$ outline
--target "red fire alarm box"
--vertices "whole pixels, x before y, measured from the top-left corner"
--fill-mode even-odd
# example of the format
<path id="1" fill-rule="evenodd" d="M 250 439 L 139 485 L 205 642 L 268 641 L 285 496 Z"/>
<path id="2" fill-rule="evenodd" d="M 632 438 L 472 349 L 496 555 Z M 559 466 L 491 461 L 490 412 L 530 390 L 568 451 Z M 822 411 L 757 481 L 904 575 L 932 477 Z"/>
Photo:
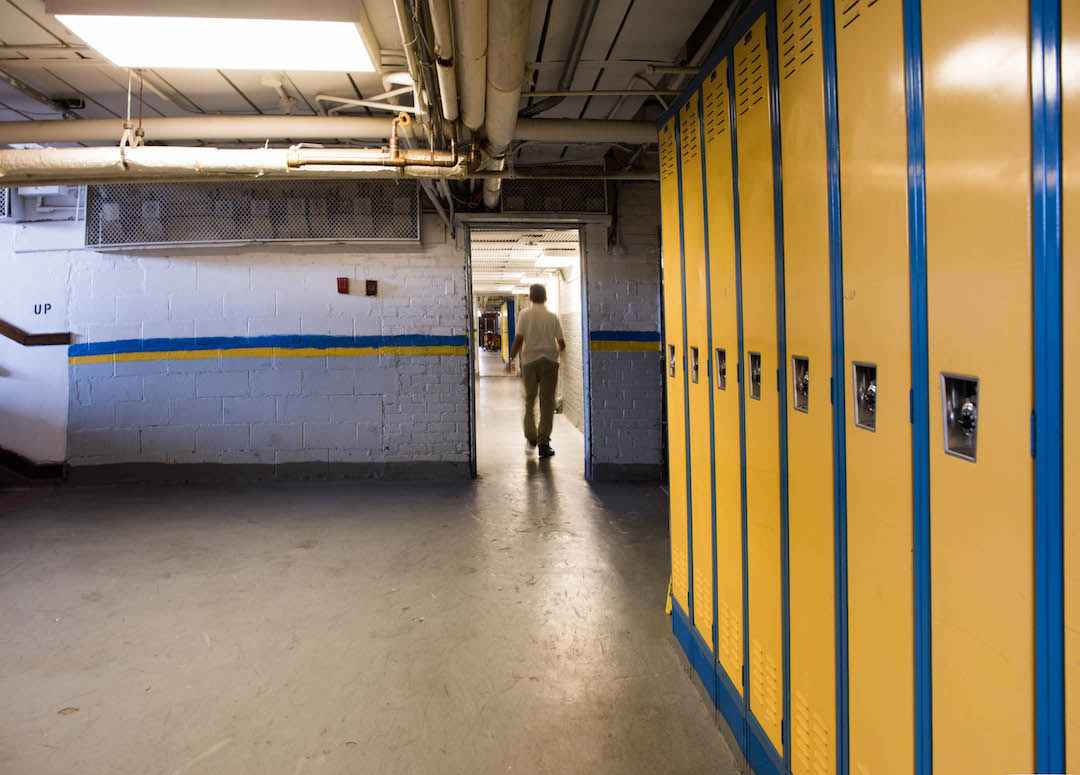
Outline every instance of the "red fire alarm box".
<path id="1" fill-rule="evenodd" d="M 349 294 L 350 287 L 349 278 L 347 277 L 337 277 L 337 290 L 339 294 Z"/>

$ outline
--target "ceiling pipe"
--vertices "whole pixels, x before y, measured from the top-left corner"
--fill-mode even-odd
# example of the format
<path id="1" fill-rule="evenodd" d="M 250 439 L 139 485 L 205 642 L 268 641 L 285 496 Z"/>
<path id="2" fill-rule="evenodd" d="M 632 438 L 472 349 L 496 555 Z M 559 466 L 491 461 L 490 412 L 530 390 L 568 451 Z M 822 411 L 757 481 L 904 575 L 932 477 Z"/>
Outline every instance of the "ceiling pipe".
<path id="1" fill-rule="evenodd" d="M 359 141 L 386 141 L 391 133 L 393 119 L 388 116 L 231 116 L 201 115 L 197 117 L 161 118 L 143 117 L 143 126 L 147 142 L 203 141 L 208 142 L 244 141 L 257 142 L 286 139 L 329 140 L 341 138 Z M 546 119 L 522 119 L 516 121 L 513 133 L 514 140 L 556 143 L 607 143 L 648 144 L 657 142 L 656 128 L 653 122 Z M 123 119 L 56 120 L 0 122 L 0 145 L 19 143 L 71 143 L 84 142 L 117 143 L 123 131 Z"/>
<path id="2" fill-rule="evenodd" d="M 571 44 L 569 57 L 565 63 L 558 82 L 557 91 L 565 92 L 571 87 L 582 56 L 584 47 L 594 22 L 599 5 L 599 0 L 587 0 L 581 7 Z M 540 100 L 528 106 L 520 111 L 519 116 L 526 118 L 533 117 L 560 104 L 565 97 L 556 94 Z"/>
<path id="3" fill-rule="evenodd" d="M 429 0 L 435 47 L 434 53 L 443 117 L 450 122 L 456 121 L 459 114 L 451 11 L 449 0 Z"/>
<path id="4" fill-rule="evenodd" d="M 298 147 L 283 149 L 264 148 L 233 150 L 210 148 L 141 146 L 137 147 L 39 149 L 0 150 L 0 185 L 128 182 L 265 179 L 292 178 L 394 178 L 409 177 L 430 178 L 449 177 L 464 178 L 468 171 L 468 163 L 447 153 L 416 150 L 405 152 L 395 149 L 313 149 Z"/>
<path id="5" fill-rule="evenodd" d="M 426 114 L 428 105 L 428 96 L 422 87 L 424 83 L 416 53 L 416 42 L 417 38 L 411 14 L 407 6 L 406 0 L 394 0 L 394 5 L 399 33 L 403 46 L 408 70 L 416 89 L 417 99 L 417 108 L 421 114 Z"/>
<path id="6" fill-rule="evenodd" d="M 460 101 L 460 115 L 465 126 L 475 132 L 484 124 L 485 112 L 488 35 L 488 0 L 453 0 L 454 31 L 457 55 L 456 60 L 457 82 Z"/>
<path id="7" fill-rule="evenodd" d="M 488 28 L 489 47 L 484 132 L 487 138 L 486 151 L 500 169 L 504 166 L 506 153 L 514 137 L 525 74 L 525 57 L 528 34 L 531 21 L 531 0 L 500 0 L 489 7 Z M 492 178 L 484 180 L 484 203 L 490 208 L 497 207 L 501 185 L 500 179 Z"/>

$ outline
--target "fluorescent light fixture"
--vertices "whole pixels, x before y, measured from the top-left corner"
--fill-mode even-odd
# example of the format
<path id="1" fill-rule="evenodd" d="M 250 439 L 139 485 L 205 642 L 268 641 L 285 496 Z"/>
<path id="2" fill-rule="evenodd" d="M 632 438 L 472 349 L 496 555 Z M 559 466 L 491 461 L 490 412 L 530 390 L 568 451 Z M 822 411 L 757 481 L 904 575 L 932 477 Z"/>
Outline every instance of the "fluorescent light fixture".
<path id="1" fill-rule="evenodd" d="M 495 287 L 497 292 L 508 293 L 512 293 L 515 289 L 515 285 L 497 285 Z"/>
<path id="2" fill-rule="evenodd" d="M 536 262 L 537 268 L 569 268 L 577 265 L 577 253 L 563 250 L 544 249 Z"/>
<path id="3" fill-rule="evenodd" d="M 355 24 L 341 21 L 291 21 L 287 20 L 83 15 L 57 15 L 60 21 L 116 66 L 127 68 L 150 68 L 364 72 L 374 71 L 371 57 Z"/>
<path id="4" fill-rule="evenodd" d="M 551 278 L 543 277 L 529 277 L 523 275 L 520 280 L 520 284 L 527 287 L 533 284 L 538 284 L 545 285 Z"/>

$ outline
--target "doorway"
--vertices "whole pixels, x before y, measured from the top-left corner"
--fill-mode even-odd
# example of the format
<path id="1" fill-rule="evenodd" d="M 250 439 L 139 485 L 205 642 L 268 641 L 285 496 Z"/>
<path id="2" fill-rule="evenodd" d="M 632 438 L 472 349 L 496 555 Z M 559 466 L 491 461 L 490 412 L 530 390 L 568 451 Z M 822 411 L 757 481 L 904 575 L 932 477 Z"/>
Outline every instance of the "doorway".
<path id="1" fill-rule="evenodd" d="M 530 470 L 539 470 L 536 450 L 527 448 L 522 428 L 523 396 L 519 359 L 512 361 L 509 356 L 520 315 L 530 307 L 529 286 L 542 284 L 547 292 L 546 307 L 559 318 L 567 348 L 561 355 L 552 436 L 556 457 L 544 462 L 545 468 L 580 477 L 585 476 L 588 427 L 587 386 L 587 311 L 583 236 L 579 228 L 494 225 L 469 227 L 467 242 L 467 263 L 470 280 L 470 355 L 472 378 L 473 474 L 481 477 L 503 472 L 516 461 L 527 463 Z"/>

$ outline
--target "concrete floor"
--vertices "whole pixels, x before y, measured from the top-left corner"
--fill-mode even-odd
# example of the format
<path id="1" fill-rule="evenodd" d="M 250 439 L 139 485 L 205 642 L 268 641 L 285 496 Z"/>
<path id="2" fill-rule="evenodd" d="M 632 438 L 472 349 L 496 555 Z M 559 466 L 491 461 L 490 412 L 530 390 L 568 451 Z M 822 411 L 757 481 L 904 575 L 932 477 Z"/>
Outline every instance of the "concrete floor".
<path id="1" fill-rule="evenodd" d="M 519 381 L 485 378 L 478 389 L 481 480 L 456 484 L 366 483 L 36 490 L 0 494 L 0 773 L 7 775 L 260 773 L 730 773 L 737 768 L 707 702 L 686 672 L 663 612 L 668 546 L 663 496 L 654 485 L 586 485 L 581 478 L 581 435 L 560 416 L 553 436 L 558 456 L 542 463 L 525 452 L 519 428 Z"/>

